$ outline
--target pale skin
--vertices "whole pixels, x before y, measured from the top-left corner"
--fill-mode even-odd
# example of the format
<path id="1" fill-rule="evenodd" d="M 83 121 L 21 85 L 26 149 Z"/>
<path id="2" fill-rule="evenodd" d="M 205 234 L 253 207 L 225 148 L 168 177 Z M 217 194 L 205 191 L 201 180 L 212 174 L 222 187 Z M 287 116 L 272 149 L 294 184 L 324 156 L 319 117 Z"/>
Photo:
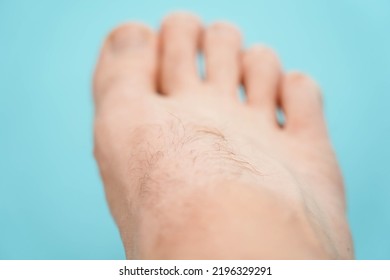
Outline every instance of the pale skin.
<path id="1" fill-rule="evenodd" d="M 95 152 L 111 212 L 119 228 L 127 258 L 136 259 L 353 259 L 353 247 L 345 211 L 345 200 L 342 176 L 326 130 L 319 87 L 311 78 L 301 72 L 284 72 L 276 53 L 260 44 L 244 50 L 239 30 L 229 23 L 218 22 L 205 27 L 196 16 L 185 13 L 175 13 L 165 18 L 158 33 L 139 23 L 129 23 L 115 29 L 107 38 L 103 46 L 94 76 L 95 124 Z M 200 50 L 204 53 L 206 73 L 204 79 L 198 74 L 196 56 Z M 241 83 L 244 87 L 247 99 L 241 102 L 236 92 Z M 276 117 L 277 107 L 285 113 L 285 122 L 280 126 Z"/>

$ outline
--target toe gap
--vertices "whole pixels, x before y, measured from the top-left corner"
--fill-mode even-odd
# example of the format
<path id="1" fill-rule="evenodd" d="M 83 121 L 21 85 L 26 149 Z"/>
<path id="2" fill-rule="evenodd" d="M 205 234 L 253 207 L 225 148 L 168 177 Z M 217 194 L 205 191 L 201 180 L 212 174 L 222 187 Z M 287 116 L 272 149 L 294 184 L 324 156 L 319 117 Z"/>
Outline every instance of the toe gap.
<path id="1" fill-rule="evenodd" d="M 247 97 L 244 86 L 242 84 L 240 85 L 239 86 L 237 90 L 237 96 L 239 101 L 243 103 L 246 103 L 247 99 Z"/>
<path id="2" fill-rule="evenodd" d="M 206 75 L 205 58 L 204 53 L 199 51 L 197 54 L 197 58 L 196 60 L 197 64 L 197 68 L 199 75 L 202 80 L 205 80 Z"/>
<path id="3" fill-rule="evenodd" d="M 277 107 L 275 114 L 276 114 L 276 119 L 279 126 L 279 127 L 283 128 L 285 125 L 285 115 L 284 111 L 281 107 Z"/>

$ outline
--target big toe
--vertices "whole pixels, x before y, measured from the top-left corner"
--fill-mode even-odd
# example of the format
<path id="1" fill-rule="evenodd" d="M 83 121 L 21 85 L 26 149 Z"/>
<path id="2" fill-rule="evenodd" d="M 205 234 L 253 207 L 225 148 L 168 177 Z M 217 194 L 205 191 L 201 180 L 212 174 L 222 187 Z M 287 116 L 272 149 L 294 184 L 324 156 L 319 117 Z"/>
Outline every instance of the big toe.
<path id="1" fill-rule="evenodd" d="M 112 31 L 105 41 L 101 53 L 100 58 L 95 71 L 94 82 L 94 94 L 97 105 L 108 96 L 116 95 L 125 96 L 149 93 L 154 91 L 156 86 L 156 79 L 155 79 L 157 59 L 157 38 L 154 32 L 146 26 L 138 23 L 130 23 L 119 27 Z"/>

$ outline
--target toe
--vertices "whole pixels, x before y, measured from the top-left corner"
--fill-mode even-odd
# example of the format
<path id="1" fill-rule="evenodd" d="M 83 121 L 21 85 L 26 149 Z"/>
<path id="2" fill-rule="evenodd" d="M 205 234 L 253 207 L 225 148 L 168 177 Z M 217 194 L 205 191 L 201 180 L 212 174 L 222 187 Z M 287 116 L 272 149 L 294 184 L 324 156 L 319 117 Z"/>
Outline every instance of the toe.
<path id="1" fill-rule="evenodd" d="M 321 134 L 325 133 L 326 131 L 325 123 L 323 115 L 321 92 L 319 87 L 316 82 L 304 74 L 295 72 L 286 75 L 283 80 L 281 95 L 281 105 L 285 115 L 285 129 L 294 132 Z"/>
<path id="2" fill-rule="evenodd" d="M 176 13 L 169 16 L 163 21 L 160 36 L 162 56 L 161 59 L 161 72 L 160 70 L 161 91 L 166 94 L 174 94 L 185 91 L 193 87 L 195 84 L 200 83 L 200 80 L 197 69 L 196 58 L 199 46 L 199 42 L 201 31 L 201 24 L 199 19 L 191 14 L 183 13 Z"/>
<path id="3" fill-rule="evenodd" d="M 275 111 L 277 104 L 277 93 L 279 89 L 281 77 L 281 68 L 279 60 L 276 54 L 269 48 L 262 46 L 254 46 L 245 52 L 243 56 L 243 80 L 247 96 L 247 101 L 249 105 L 257 108 L 265 115 L 274 121 L 276 121 Z"/>
<path id="4" fill-rule="evenodd" d="M 232 97 L 236 95 L 240 77 L 240 61 L 241 37 L 239 30 L 233 25 L 226 23 L 220 22 L 212 25 L 205 31 L 203 41 L 203 48 L 206 60 L 206 71 L 207 75 L 206 78 L 208 83 L 214 86 L 222 93 L 229 93 Z"/>
<path id="5" fill-rule="evenodd" d="M 125 96 L 143 94 L 154 91 L 156 84 L 155 80 L 157 47 L 157 38 L 153 31 L 146 26 L 136 23 L 131 23 L 116 28 L 107 38 L 103 46 L 98 64 L 97 65 L 94 78 L 94 93 L 96 102 L 99 102 L 103 97 L 112 95 L 113 91 L 117 95 Z"/>

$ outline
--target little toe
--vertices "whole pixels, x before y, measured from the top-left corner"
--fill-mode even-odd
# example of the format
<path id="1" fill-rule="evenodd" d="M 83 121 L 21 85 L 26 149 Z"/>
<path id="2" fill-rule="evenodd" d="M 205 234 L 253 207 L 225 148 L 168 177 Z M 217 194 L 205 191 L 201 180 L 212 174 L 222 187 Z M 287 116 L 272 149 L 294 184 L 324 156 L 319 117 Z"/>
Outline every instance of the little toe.
<path id="1" fill-rule="evenodd" d="M 198 74 L 196 59 L 199 46 L 199 42 L 201 31 L 201 25 L 200 21 L 196 16 L 186 13 L 176 13 L 169 16 L 163 21 L 160 35 L 161 49 L 162 53 L 160 74 L 161 90 L 164 94 L 173 94 L 185 92 L 187 89 L 191 89 L 195 85 L 200 83 L 200 78 Z"/>
<path id="2" fill-rule="evenodd" d="M 281 105 L 285 115 L 285 129 L 288 131 L 314 135 L 324 135 L 326 132 L 326 127 L 323 113 L 321 91 L 319 87 L 315 81 L 306 75 L 298 72 L 286 74 L 283 80 L 281 95 Z"/>
<path id="3" fill-rule="evenodd" d="M 222 93 L 228 93 L 231 97 L 236 96 L 240 78 L 240 62 L 241 36 L 238 28 L 228 23 L 219 22 L 212 25 L 205 31 L 203 41 L 203 50 L 205 54 L 206 64 L 206 79 L 208 83 L 214 86 Z"/>
<path id="4" fill-rule="evenodd" d="M 276 125 L 276 120 L 277 94 L 280 86 L 281 76 L 281 66 L 277 55 L 270 49 L 266 47 L 258 45 L 251 48 L 244 53 L 243 58 L 243 81 L 247 97 L 247 101 L 249 105 L 259 109 L 258 110 L 268 118 L 270 118 Z"/>
<path id="5" fill-rule="evenodd" d="M 120 94 L 128 96 L 154 92 L 156 86 L 157 42 L 157 37 L 151 29 L 144 25 L 137 23 L 131 23 L 121 26 L 112 31 L 106 40 L 103 46 L 98 64 L 95 71 L 94 80 L 94 97 L 97 102 L 115 92 L 116 95 Z"/>

